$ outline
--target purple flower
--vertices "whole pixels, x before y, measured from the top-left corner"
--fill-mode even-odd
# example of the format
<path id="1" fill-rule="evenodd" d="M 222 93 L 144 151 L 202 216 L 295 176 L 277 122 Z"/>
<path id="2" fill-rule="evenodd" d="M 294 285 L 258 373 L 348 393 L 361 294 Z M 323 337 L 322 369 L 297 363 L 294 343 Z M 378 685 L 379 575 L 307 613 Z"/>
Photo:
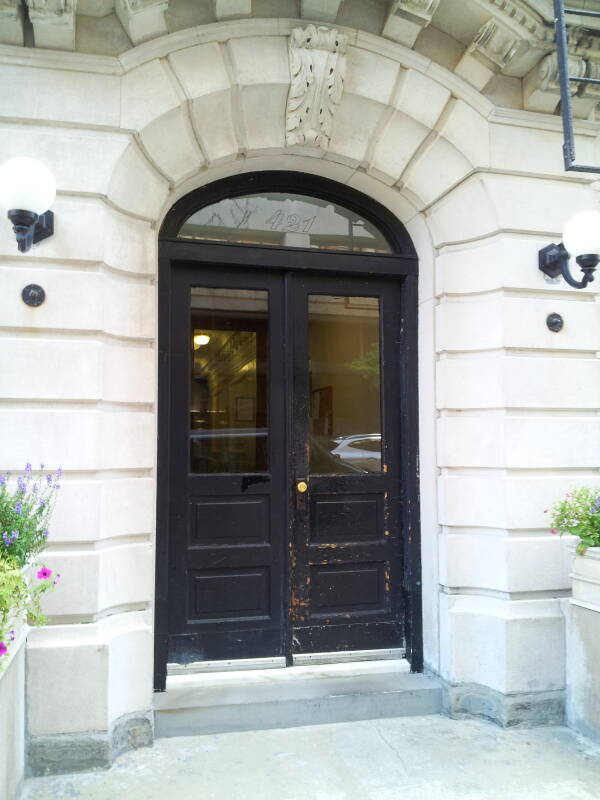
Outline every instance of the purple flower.
<path id="1" fill-rule="evenodd" d="M 14 507 L 14 509 L 17 515 L 20 515 L 22 511 L 22 504 L 21 502 L 17 502 Z"/>
<path id="2" fill-rule="evenodd" d="M 39 507 L 40 509 L 44 508 L 47 504 L 45 500 L 44 499 L 40 499 L 39 503 Z"/>
<path id="3" fill-rule="evenodd" d="M 0 474 L 0 486 L 5 486 L 7 477 L 5 474 Z"/>
<path id="4" fill-rule="evenodd" d="M 56 471 L 56 477 L 55 475 L 57 482 L 62 476 L 62 469 L 60 466 Z"/>
<path id="5" fill-rule="evenodd" d="M 2 641 L 0 641 L 0 656 L 4 655 L 8 652 L 8 648 L 6 644 Z"/>
<path id="6" fill-rule="evenodd" d="M 53 573 L 51 569 L 44 567 L 37 572 L 37 578 L 41 580 L 45 580 L 49 578 L 50 578 Z"/>
<path id="7" fill-rule="evenodd" d="M 19 476 L 17 480 L 18 488 L 19 492 L 25 493 L 26 491 L 26 483 L 23 477 Z"/>
<path id="8" fill-rule="evenodd" d="M 52 481 L 52 476 L 51 474 L 47 474 L 46 477 L 46 481 L 48 485 L 51 485 Z"/>
<path id="9" fill-rule="evenodd" d="M 49 530 L 45 530 L 42 532 L 42 536 L 45 538 L 47 538 L 49 535 Z"/>
<path id="10" fill-rule="evenodd" d="M 1 535 L 4 542 L 7 547 L 11 545 L 19 536 L 18 531 L 12 531 L 11 533 L 5 532 Z"/>
<path id="11" fill-rule="evenodd" d="M 55 579 L 54 578 L 53 583 L 54 585 L 58 584 L 61 576 L 60 573 L 57 573 Z"/>
<path id="12" fill-rule="evenodd" d="M 32 467 L 31 463 L 28 462 L 25 467 L 25 475 L 28 479 L 31 475 L 32 469 Z"/>
<path id="13" fill-rule="evenodd" d="M 9 639 L 11 642 L 15 640 L 15 631 L 13 630 L 12 629 L 9 633 Z"/>

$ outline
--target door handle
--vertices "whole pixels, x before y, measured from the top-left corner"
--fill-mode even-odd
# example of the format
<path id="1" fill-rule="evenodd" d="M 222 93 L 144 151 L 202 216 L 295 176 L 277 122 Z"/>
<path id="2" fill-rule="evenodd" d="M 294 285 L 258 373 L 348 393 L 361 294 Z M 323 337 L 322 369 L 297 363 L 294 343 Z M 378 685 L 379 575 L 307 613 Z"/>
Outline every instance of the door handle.
<path id="1" fill-rule="evenodd" d="M 307 498 L 309 498 L 307 494 L 309 487 L 307 478 L 296 478 L 296 492 L 295 496 L 296 500 L 295 504 L 297 512 L 306 512 L 308 508 Z"/>

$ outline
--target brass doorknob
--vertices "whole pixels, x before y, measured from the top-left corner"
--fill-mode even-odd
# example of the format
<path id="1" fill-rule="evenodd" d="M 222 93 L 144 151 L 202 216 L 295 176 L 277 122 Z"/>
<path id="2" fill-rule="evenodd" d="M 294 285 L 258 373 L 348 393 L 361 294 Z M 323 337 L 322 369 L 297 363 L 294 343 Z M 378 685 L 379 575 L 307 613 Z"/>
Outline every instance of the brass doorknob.
<path id="1" fill-rule="evenodd" d="M 308 489 L 308 484 L 306 481 L 302 480 L 297 483 L 297 491 L 300 493 L 305 493 Z"/>

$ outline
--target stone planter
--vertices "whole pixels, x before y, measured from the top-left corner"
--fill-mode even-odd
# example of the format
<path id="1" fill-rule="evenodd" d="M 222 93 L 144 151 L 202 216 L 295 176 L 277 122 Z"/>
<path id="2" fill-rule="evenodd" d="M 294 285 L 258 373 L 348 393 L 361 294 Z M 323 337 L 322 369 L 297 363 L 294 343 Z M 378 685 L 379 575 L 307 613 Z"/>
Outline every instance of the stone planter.
<path id="1" fill-rule="evenodd" d="M 25 646 L 28 628 L 25 624 L 16 629 L 16 637 L 3 664 L 4 668 L 0 675 L 0 745 L 0 797 L 12 800 L 17 797 L 24 775 L 25 702 Z"/>
<path id="2" fill-rule="evenodd" d="M 600 740 L 600 547 L 588 549 L 584 555 L 574 555 L 571 577 L 572 581 L 572 594 L 567 611 L 567 719 L 570 726 L 590 737 Z"/>

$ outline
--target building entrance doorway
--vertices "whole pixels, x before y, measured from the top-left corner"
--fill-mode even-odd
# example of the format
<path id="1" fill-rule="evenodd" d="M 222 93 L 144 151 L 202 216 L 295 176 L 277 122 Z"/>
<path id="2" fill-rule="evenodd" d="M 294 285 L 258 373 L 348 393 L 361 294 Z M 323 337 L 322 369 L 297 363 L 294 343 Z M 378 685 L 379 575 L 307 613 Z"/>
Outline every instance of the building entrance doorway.
<path id="1" fill-rule="evenodd" d="M 414 300 L 415 257 L 395 254 L 385 235 L 354 210 L 306 195 L 264 191 L 244 198 L 179 209 L 173 236 L 161 240 L 161 345 L 157 597 L 157 673 L 163 675 L 166 663 L 285 657 L 290 664 L 298 655 L 407 647 L 415 653 L 414 588 L 415 574 L 416 453 L 414 321 L 406 316 Z"/>

